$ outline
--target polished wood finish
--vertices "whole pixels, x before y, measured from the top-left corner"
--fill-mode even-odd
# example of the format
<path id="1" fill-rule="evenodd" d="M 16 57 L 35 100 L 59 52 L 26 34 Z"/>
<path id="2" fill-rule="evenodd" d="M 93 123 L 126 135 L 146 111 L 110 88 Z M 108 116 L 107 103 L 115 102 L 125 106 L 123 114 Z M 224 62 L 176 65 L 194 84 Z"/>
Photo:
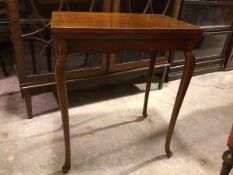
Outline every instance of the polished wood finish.
<path id="1" fill-rule="evenodd" d="M 65 40 L 60 40 L 56 42 L 56 45 L 57 59 L 55 72 L 57 85 L 57 90 L 59 98 L 59 100 L 61 108 L 63 128 L 64 133 L 65 145 L 65 153 L 66 157 L 65 158 L 65 162 L 63 168 L 63 172 L 65 173 L 69 170 L 71 165 L 70 150 L 70 140 L 69 123 L 68 104 L 68 99 L 66 91 L 65 76 L 64 71 L 65 73 L 65 67 L 67 63 L 68 59 L 68 54 L 67 41 Z"/>
<path id="2" fill-rule="evenodd" d="M 64 38 L 69 38 L 69 34 L 101 34 L 101 33 L 114 35 L 116 32 L 119 39 L 121 34 L 137 34 L 137 38 L 146 37 L 144 36 L 146 33 L 148 38 L 149 36 L 153 37 L 156 36 L 157 38 L 161 37 L 164 38 L 167 34 L 171 35 L 176 34 L 176 36 L 171 36 L 176 38 L 178 34 L 182 38 L 189 38 L 196 37 L 196 35 L 200 35 L 200 28 L 193 25 L 182 22 L 170 17 L 162 15 L 150 14 L 139 14 L 117 13 L 99 13 L 73 12 L 53 12 L 52 17 L 51 27 L 53 34 L 57 35 L 61 33 L 63 34 L 59 38 L 66 37 Z M 76 35 L 75 35 L 75 37 L 81 37 Z M 143 36 L 140 36 L 141 33 Z M 74 37 L 74 35 L 71 36 Z"/>
<path id="3" fill-rule="evenodd" d="M 140 50 L 150 52 L 155 55 L 158 51 L 177 50 L 184 51 L 186 60 L 184 72 L 179 89 L 173 111 L 167 135 L 165 149 L 168 157 L 171 157 L 170 144 L 172 135 L 179 112 L 192 75 L 195 63 L 195 58 L 191 52 L 195 47 L 198 41 L 202 37 L 203 30 L 195 26 L 181 22 L 177 20 L 161 15 L 120 14 L 116 13 L 112 14 L 108 13 L 88 13 L 54 12 L 52 16 L 51 30 L 55 40 L 57 57 L 56 72 L 56 79 L 62 117 L 65 142 L 65 152 L 66 156 L 63 171 L 66 173 L 70 168 L 70 142 L 69 127 L 68 104 L 66 88 L 65 67 L 67 60 L 69 54 L 80 51 L 91 52 L 96 52 L 113 53 L 125 50 Z M 147 103 L 149 95 L 151 79 L 155 63 L 155 57 L 152 57 L 148 74 L 147 88 L 146 89 L 143 113 L 146 117 Z"/>
<path id="4" fill-rule="evenodd" d="M 171 139 L 174 129 L 177 118 L 182 104 L 184 98 L 189 85 L 190 81 L 192 77 L 195 65 L 195 57 L 192 53 L 191 51 L 187 51 L 186 53 L 185 51 L 185 65 L 178 92 L 176 98 L 173 110 L 167 135 L 167 137 L 165 145 L 165 150 L 168 157 L 172 156 L 172 153 L 170 149 L 170 145 Z"/>

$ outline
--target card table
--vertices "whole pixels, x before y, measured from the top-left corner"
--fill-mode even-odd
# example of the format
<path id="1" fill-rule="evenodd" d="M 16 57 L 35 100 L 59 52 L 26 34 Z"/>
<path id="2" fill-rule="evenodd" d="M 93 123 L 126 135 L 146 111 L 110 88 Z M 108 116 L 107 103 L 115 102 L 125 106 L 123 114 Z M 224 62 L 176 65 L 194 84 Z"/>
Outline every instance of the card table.
<path id="1" fill-rule="evenodd" d="M 169 158 L 172 154 L 170 147 L 170 143 L 178 115 L 195 67 L 195 57 L 192 53 L 192 51 L 197 45 L 201 38 L 204 30 L 198 27 L 163 15 L 122 13 L 96 13 L 74 12 L 53 12 L 52 16 L 51 27 L 52 34 L 55 41 L 56 55 L 56 66 L 55 71 L 57 90 L 58 93 L 62 118 L 65 146 L 65 162 L 63 168 L 64 173 L 68 172 L 71 166 L 70 137 L 69 125 L 68 102 L 66 86 L 66 80 L 65 73 L 67 61 L 70 54 L 77 52 L 108 53 L 108 54 L 126 50 L 137 50 L 149 52 L 153 55 L 150 59 L 150 64 L 149 64 L 143 111 L 143 117 L 147 117 L 147 107 L 152 77 L 155 65 L 156 57 L 156 53 L 160 51 L 174 51 L 178 50 L 183 52 L 185 56 L 185 64 L 183 73 L 171 117 L 166 138 L 165 149 L 167 155 Z"/>

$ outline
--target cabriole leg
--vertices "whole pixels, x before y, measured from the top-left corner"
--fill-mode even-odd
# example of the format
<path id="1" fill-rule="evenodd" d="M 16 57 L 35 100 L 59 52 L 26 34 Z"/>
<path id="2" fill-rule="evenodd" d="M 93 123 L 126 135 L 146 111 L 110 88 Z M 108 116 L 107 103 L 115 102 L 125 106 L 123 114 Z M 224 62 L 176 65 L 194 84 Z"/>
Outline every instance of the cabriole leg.
<path id="1" fill-rule="evenodd" d="M 165 148 L 166 153 L 168 157 L 172 157 L 172 153 L 170 149 L 170 145 L 172 136 L 177 119 L 182 103 L 189 85 L 190 81 L 192 77 L 195 65 L 195 56 L 190 52 L 185 52 L 185 64 L 183 73 L 181 81 L 177 95 L 172 113 L 168 130 L 166 139 Z"/>
<path id="2" fill-rule="evenodd" d="M 71 162 L 70 143 L 70 138 L 69 123 L 68 104 L 68 100 L 66 86 L 65 73 L 65 69 L 68 59 L 67 50 L 67 46 L 65 41 L 57 41 L 57 46 L 56 50 L 57 54 L 57 59 L 55 72 L 56 78 L 57 90 L 60 104 L 60 108 L 62 117 L 63 129 L 64 138 L 65 146 L 65 161 L 64 165 L 62 169 L 63 172 L 66 173 L 68 172 L 71 166 Z"/>

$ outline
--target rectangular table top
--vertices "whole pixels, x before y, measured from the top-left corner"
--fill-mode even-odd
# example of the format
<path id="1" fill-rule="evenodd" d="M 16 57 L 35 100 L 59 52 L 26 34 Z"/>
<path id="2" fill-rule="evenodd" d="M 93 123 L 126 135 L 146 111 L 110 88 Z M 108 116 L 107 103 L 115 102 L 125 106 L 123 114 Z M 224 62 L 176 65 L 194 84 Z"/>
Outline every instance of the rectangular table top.
<path id="1" fill-rule="evenodd" d="M 165 34 L 167 33 L 171 34 L 184 35 L 201 35 L 204 31 L 198 27 L 178 20 L 173 18 L 162 15 L 150 14 L 143 14 L 121 13 L 99 13 L 77 12 L 53 12 L 52 16 L 51 29 L 54 34 L 65 33 L 73 34 L 74 33 L 89 33 L 93 34 L 110 33 L 119 33 L 142 34 L 161 33 Z"/>

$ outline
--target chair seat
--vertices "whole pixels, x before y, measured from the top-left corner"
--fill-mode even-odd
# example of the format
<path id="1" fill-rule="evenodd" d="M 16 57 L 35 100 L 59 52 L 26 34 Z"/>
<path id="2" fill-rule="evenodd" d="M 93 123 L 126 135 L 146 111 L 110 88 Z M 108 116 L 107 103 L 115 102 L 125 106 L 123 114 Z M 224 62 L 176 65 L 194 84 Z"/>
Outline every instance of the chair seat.
<path id="1" fill-rule="evenodd" d="M 233 125 L 228 139 L 228 145 L 232 147 L 233 147 Z"/>

